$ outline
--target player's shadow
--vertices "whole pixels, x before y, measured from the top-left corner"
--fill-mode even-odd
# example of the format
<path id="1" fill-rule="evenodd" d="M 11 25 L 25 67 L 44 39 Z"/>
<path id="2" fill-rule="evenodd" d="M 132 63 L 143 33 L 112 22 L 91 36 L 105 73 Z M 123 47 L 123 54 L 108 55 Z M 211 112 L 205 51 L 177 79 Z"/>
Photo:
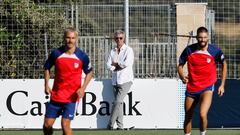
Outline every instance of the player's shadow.
<path id="1" fill-rule="evenodd" d="M 107 126 L 109 119 L 109 118 L 111 111 L 112 103 L 114 99 L 114 95 L 113 90 L 112 83 L 110 79 L 105 79 L 101 80 L 103 84 L 102 97 L 102 101 L 100 102 L 101 106 L 99 109 L 99 110 L 96 116 L 97 118 L 97 128 L 100 129 L 105 129 Z"/>

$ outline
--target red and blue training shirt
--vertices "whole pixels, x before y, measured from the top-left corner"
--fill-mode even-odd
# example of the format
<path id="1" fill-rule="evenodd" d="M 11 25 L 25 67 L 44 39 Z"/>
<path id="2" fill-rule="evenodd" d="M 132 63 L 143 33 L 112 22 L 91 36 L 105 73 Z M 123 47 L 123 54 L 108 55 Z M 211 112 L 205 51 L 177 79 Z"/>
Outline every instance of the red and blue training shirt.
<path id="1" fill-rule="evenodd" d="M 45 70 L 50 70 L 53 65 L 55 66 L 55 70 L 54 83 L 52 90 L 51 96 L 51 100 L 58 102 L 65 102 L 63 103 L 72 102 L 76 102 L 80 99 L 79 98 L 76 92 L 81 87 L 82 71 L 83 70 L 85 74 L 87 74 L 92 71 L 92 68 L 88 57 L 83 51 L 78 48 L 77 47 L 74 53 L 70 55 L 65 53 L 64 51 L 64 47 L 63 46 L 59 48 L 54 50 L 53 50 L 46 62 L 44 66 Z"/>
<path id="2" fill-rule="evenodd" d="M 187 91 L 190 92 L 197 92 L 202 90 L 212 85 L 216 82 L 217 79 L 216 62 L 220 62 L 222 65 L 224 61 L 224 56 L 222 51 L 218 48 L 212 44 L 208 44 L 208 47 L 206 51 L 199 50 L 198 47 L 197 43 L 186 47 L 180 56 L 179 61 L 179 65 L 184 65 L 187 61 L 188 63 L 188 73 L 189 81 L 187 84 Z"/>

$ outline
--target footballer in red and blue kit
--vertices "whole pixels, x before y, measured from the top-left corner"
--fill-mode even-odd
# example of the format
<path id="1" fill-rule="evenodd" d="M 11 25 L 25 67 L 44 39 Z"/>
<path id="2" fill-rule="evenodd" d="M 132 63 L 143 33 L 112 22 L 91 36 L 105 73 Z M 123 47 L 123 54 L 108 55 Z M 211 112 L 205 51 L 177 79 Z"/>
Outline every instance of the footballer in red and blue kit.
<path id="1" fill-rule="evenodd" d="M 88 57 L 83 51 L 78 48 L 77 47 L 74 53 L 70 55 L 65 53 L 64 50 L 64 46 L 60 47 L 61 48 L 56 49 L 51 53 L 44 66 L 45 70 L 50 70 L 50 69 L 53 65 L 55 66 L 55 70 L 54 83 L 51 94 L 51 101 L 59 102 L 64 103 L 77 102 L 79 101 L 79 97 L 76 92 L 81 86 L 82 76 L 82 72 L 83 70 L 85 74 L 87 74 L 92 71 L 92 68 Z"/>
<path id="2" fill-rule="evenodd" d="M 208 47 L 206 51 L 199 50 L 198 48 L 198 44 L 197 43 L 186 47 L 180 56 L 179 61 L 179 65 L 184 65 L 187 61 L 188 63 L 188 73 L 189 81 L 187 84 L 187 92 L 193 93 L 201 91 L 212 86 L 213 86 L 217 79 L 216 62 L 224 63 L 224 56 L 222 51 L 218 48 L 212 44 L 208 44 Z"/>

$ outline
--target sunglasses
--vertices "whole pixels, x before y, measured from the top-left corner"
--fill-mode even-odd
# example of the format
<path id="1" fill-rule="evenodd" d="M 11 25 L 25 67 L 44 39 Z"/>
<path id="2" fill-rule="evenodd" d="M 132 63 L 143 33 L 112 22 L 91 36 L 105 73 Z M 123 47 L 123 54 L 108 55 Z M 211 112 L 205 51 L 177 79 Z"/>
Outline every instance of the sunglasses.
<path id="1" fill-rule="evenodd" d="M 115 37 L 115 40 L 119 39 L 122 40 L 124 38 L 122 37 Z"/>

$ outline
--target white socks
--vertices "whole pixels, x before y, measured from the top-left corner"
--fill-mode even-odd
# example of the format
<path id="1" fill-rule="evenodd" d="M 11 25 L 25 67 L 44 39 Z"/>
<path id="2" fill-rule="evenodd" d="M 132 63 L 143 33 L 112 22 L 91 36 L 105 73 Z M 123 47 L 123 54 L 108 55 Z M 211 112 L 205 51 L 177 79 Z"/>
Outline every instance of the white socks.
<path id="1" fill-rule="evenodd" d="M 205 135 L 206 131 L 206 130 L 202 132 L 200 132 L 200 135 Z"/>
<path id="2" fill-rule="evenodd" d="M 202 132 L 200 130 L 200 135 L 206 135 L 206 130 Z M 184 134 L 187 135 L 191 135 L 191 133 L 186 133 L 188 134 Z"/>
<path id="3" fill-rule="evenodd" d="M 206 130 L 202 132 L 200 130 L 200 135 L 206 135 Z M 191 135 L 191 131 L 190 133 L 186 133 L 185 135 Z"/>

